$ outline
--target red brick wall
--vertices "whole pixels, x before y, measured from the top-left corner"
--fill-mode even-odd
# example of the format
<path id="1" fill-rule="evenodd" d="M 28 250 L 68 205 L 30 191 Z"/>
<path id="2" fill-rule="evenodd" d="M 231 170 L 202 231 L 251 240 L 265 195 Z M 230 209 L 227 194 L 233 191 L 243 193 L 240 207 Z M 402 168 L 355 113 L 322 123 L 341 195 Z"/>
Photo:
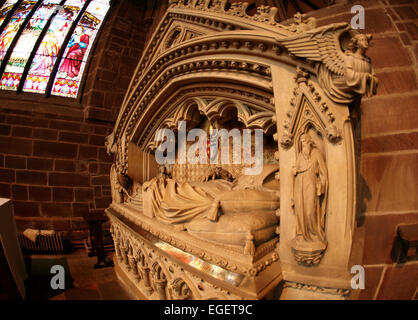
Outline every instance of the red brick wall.
<path id="1" fill-rule="evenodd" d="M 100 35 L 101 39 L 97 44 L 96 49 L 92 57 L 96 62 L 91 64 L 87 72 L 86 87 L 83 93 L 83 101 L 86 106 L 85 111 L 86 117 L 93 119 L 104 121 L 114 121 L 117 116 L 127 88 L 128 88 L 131 78 L 140 57 L 149 28 L 149 24 L 154 20 L 154 16 L 158 14 L 161 0 L 157 1 L 146 1 L 125 0 L 116 2 L 119 4 L 114 9 L 114 14 L 110 15 L 107 22 Z"/>
<path id="2" fill-rule="evenodd" d="M 96 41 L 89 59 L 80 99 L 56 97 L 45 98 L 41 95 L 0 91 L 0 196 L 13 199 L 18 228 L 22 230 L 28 227 L 61 230 L 71 230 L 73 235 L 87 227 L 81 215 L 92 210 L 103 210 L 111 203 L 109 173 L 112 160 L 106 153 L 103 140 L 111 131 L 133 72 L 140 57 L 147 31 L 143 19 L 151 19 L 154 13 L 147 8 L 143 1 L 121 0 L 111 10 Z"/>
<path id="3" fill-rule="evenodd" d="M 13 199 L 15 212 L 19 226 L 23 228 L 28 226 L 60 230 L 79 229 L 83 227 L 82 214 L 93 209 L 104 209 L 110 202 L 109 180 L 108 176 L 111 160 L 107 154 L 103 142 L 105 137 L 112 129 L 112 125 L 82 121 L 84 119 L 38 113 L 16 112 L 2 108 L 0 112 L 0 149 L 2 153 L 0 157 L 0 196 Z"/>
<path id="4" fill-rule="evenodd" d="M 374 39 L 368 54 L 372 59 L 379 81 L 378 93 L 375 97 L 363 100 L 361 106 L 362 113 L 359 128 L 356 133 L 360 153 L 358 158 L 359 162 L 358 190 L 359 194 L 358 227 L 356 239 L 358 246 L 354 254 L 359 254 L 366 271 L 366 289 L 357 296 L 362 299 L 417 299 L 418 271 L 418 261 L 412 261 L 402 265 L 396 265 L 391 259 L 391 252 L 397 226 L 401 224 L 418 223 L 418 86 L 417 82 L 418 36 L 417 18 L 418 8 L 417 2 L 413 0 L 387 0 L 385 1 L 341 1 L 335 6 L 317 11 L 314 15 L 319 18 L 319 25 L 343 21 L 350 22 L 352 15 L 349 9 L 355 4 L 362 4 L 365 9 L 365 32 L 373 34 Z"/>

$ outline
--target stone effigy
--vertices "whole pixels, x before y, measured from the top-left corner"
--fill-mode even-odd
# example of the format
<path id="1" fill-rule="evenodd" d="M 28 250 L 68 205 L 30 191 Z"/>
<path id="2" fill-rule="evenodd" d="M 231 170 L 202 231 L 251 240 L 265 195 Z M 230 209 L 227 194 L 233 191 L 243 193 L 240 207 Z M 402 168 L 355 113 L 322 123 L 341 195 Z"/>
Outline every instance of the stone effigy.
<path id="1" fill-rule="evenodd" d="M 275 190 L 266 188 L 262 185 L 255 185 L 250 189 L 248 185 L 241 185 L 238 180 L 234 183 L 224 179 L 213 179 L 205 181 L 178 182 L 166 176 L 164 168 L 159 178 L 155 178 L 143 184 L 144 204 L 144 211 L 149 216 L 163 223 L 175 225 L 177 230 L 181 229 L 201 238 L 224 244 L 230 244 L 243 247 L 244 253 L 254 253 L 255 247 L 254 243 L 261 244 L 275 237 L 275 227 L 278 221 L 276 211 L 279 207 L 279 199 L 278 194 Z M 278 171 L 277 167 L 266 166 L 262 176 L 266 177 Z M 208 177 L 213 177 L 211 172 Z"/>
<path id="2" fill-rule="evenodd" d="M 354 144 L 348 104 L 366 95 L 374 94 L 378 83 L 369 58 L 365 55 L 371 37 L 354 32 L 345 22 L 316 28 L 316 19 L 297 14 L 293 25 L 285 26 L 277 22 L 279 9 L 263 6 L 253 16 L 247 13 L 248 4 L 223 1 L 170 1 L 170 7 L 157 28 L 138 65 L 124 101 L 113 132 L 106 140 L 107 150 L 115 159 L 111 172 L 112 203 L 106 212 L 111 222 L 116 252 L 115 264 L 118 276 L 134 295 L 155 299 L 248 299 L 273 298 L 279 283 L 284 284 L 282 298 L 304 297 L 308 290 L 314 299 L 317 292 L 342 298 L 349 294 L 349 260 L 355 223 L 355 169 Z M 181 162 L 178 150 L 181 146 L 176 144 L 175 164 L 157 164 L 156 152 L 162 141 L 157 141 L 157 134 L 161 129 L 179 130 L 179 121 L 186 121 L 189 131 L 197 127 L 209 133 L 208 128 L 231 130 L 261 130 L 263 138 L 262 170 L 254 175 L 245 175 L 245 166 L 231 162 L 219 164 Z M 243 145 L 238 150 L 243 153 L 255 153 Z"/>

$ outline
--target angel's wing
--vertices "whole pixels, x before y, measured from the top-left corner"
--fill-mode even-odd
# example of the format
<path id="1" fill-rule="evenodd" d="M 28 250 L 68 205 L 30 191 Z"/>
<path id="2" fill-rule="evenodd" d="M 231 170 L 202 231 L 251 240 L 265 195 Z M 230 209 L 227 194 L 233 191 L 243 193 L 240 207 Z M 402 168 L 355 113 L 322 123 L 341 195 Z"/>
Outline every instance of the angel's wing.
<path id="1" fill-rule="evenodd" d="M 342 34 L 350 29 L 350 26 L 346 23 L 340 23 L 329 26 L 317 28 L 294 36 L 276 40 L 283 45 L 293 54 L 298 57 L 302 57 L 312 61 L 317 61 L 321 62 L 333 73 L 339 75 L 344 75 L 344 67 L 345 55 L 342 50 L 340 44 L 339 39 Z"/>

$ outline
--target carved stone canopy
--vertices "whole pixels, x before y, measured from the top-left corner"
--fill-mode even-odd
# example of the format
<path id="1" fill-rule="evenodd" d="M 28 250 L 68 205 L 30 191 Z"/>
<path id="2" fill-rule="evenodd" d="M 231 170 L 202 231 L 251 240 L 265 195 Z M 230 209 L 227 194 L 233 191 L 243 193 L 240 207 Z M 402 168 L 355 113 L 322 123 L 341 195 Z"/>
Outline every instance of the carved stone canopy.
<path id="1" fill-rule="evenodd" d="M 119 144 L 117 160 L 119 170 L 126 171 L 127 144 L 132 141 L 145 148 L 144 141 L 149 139 L 149 134 L 163 117 L 171 116 L 166 111 L 177 107 L 185 87 L 198 83 L 202 93 L 193 96 L 197 98 L 217 82 L 216 90 L 229 87 L 248 96 L 261 96 L 268 100 L 273 98 L 271 72 L 271 64 L 287 64 L 304 67 L 309 74 L 319 75 L 320 65 L 336 76 L 341 76 L 345 73 L 342 66 L 345 56 L 339 43 L 341 36 L 348 33 L 350 27 L 344 23 L 313 29 L 315 25 L 312 19 L 297 17 L 292 27 L 283 26 L 274 20 L 274 8 L 263 8 L 254 16 L 248 16 L 245 12 L 246 4 L 236 3 L 227 6 L 227 1 L 196 1 L 192 2 L 173 1 L 148 45 L 136 70 L 116 123 L 114 133 L 115 140 Z M 251 120 L 244 108 L 235 103 L 243 121 L 253 122 L 256 117 L 259 123 L 264 122 L 254 113 Z M 332 97 L 327 93 L 334 80 L 327 81 L 326 73 L 321 77 L 325 94 Z M 261 109 L 259 105 L 255 112 L 269 112 L 267 108 Z M 310 61 L 317 62 L 317 69 L 311 67 Z M 223 93 L 219 91 L 218 96 L 222 97 Z"/>

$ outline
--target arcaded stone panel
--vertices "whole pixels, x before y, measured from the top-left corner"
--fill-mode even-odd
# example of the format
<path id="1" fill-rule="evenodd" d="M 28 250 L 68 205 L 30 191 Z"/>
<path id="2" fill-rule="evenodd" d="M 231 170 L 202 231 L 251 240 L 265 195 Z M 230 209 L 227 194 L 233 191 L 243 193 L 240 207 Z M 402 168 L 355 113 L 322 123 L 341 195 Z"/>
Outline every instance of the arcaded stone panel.
<path id="1" fill-rule="evenodd" d="M 104 139 L 112 130 L 112 125 L 86 121 L 81 118 L 71 118 L 64 116 L 14 111 L 3 107 L 0 112 L 0 196 L 13 199 L 19 230 L 29 227 L 45 229 L 66 230 L 73 230 L 87 227 L 82 218 L 83 213 L 93 210 L 106 208 L 111 202 L 110 191 L 109 172 L 112 159 L 106 154 Z"/>

